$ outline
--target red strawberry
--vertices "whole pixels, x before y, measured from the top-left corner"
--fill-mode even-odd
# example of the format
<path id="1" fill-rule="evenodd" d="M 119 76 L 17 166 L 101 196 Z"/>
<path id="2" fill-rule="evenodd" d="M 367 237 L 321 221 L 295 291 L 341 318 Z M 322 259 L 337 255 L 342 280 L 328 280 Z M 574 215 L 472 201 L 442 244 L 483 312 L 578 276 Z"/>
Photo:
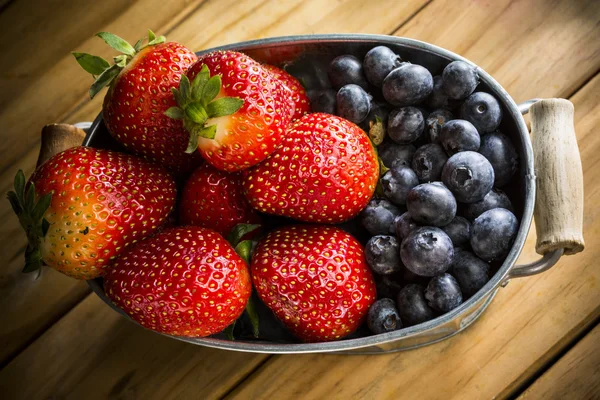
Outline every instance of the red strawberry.
<path id="1" fill-rule="evenodd" d="M 300 339 L 307 342 L 329 341 L 341 338 L 355 331 L 364 320 L 372 303 L 376 300 L 376 291 L 374 279 L 365 260 L 363 248 L 355 238 L 338 228 L 327 226 L 296 225 L 276 230 L 268 234 L 258 245 L 252 259 L 251 271 L 253 283 L 260 298 L 291 331 Z"/>
<path id="2" fill-rule="evenodd" d="M 242 192 L 241 176 L 236 173 L 227 173 L 216 169 L 208 164 L 204 164 L 195 170 L 185 184 L 180 201 L 180 224 L 201 226 L 212 229 L 225 236 L 239 223 L 258 223 L 260 219 L 257 214 L 248 203 Z"/>
<path id="3" fill-rule="evenodd" d="M 264 160 L 280 144 L 287 126 L 293 113 L 287 91 L 282 83 L 257 62 L 243 54 L 231 51 L 219 51 L 200 56 L 197 63 L 192 66 L 187 73 L 187 78 L 182 78 L 179 90 L 174 92 L 179 106 L 169 110 L 167 114 L 176 119 L 183 119 L 185 127 L 190 133 L 188 151 L 195 151 L 197 147 L 205 159 L 216 168 L 229 172 L 243 170 Z"/>
<path id="4" fill-rule="evenodd" d="M 124 54 L 115 58 L 116 64 L 111 66 L 101 58 L 81 53 L 74 53 L 78 61 L 88 72 L 99 76 L 90 89 L 90 96 L 94 97 L 103 87 L 110 84 L 110 88 L 104 99 L 103 112 L 104 121 L 111 134 L 129 150 L 164 166 L 177 173 L 185 173 L 190 171 L 201 162 L 200 154 L 186 154 L 189 135 L 185 130 L 181 121 L 174 120 L 165 115 L 165 111 L 176 105 L 171 89 L 178 87 L 181 77 L 198 58 L 193 52 L 180 44 L 172 42 L 164 43 L 165 37 L 155 38 L 152 32 L 145 47 L 139 42 L 133 47 L 121 38 L 105 32 L 97 34 L 114 48 Z"/>
<path id="5" fill-rule="evenodd" d="M 373 194 L 377 183 L 379 170 L 377 157 L 374 149 L 365 133 L 356 125 L 339 117 L 327 114 L 316 113 L 306 115 L 294 123 L 287 133 L 281 146 L 264 162 L 249 170 L 244 181 L 244 191 L 251 205 L 259 211 L 312 222 L 335 223 L 342 222 L 355 216 L 363 209 Z"/>
<path id="6" fill-rule="evenodd" d="M 15 179 L 15 192 L 9 192 L 9 199 L 25 230 L 29 241 L 24 272 L 30 272 L 40 267 L 43 263 L 69 276 L 79 279 L 92 279 L 104 274 L 107 267 L 119 252 L 131 244 L 150 235 L 159 228 L 174 206 L 176 193 L 174 180 L 162 167 L 148 163 L 134 156 L 116 152 L 85 147 L 75 147 L 58 154 L 47 161 L 34 172 L 26 191 L 25 178 L 21 170 Z M 37 205 L 35 199 L 41 197 Z"/>
<path id="7" fill-rule="evenodd" d="M 264 67 L 268 70 L 278 79 L 279 79 L 290 92 L 291 99 L 294 107 L 294 112 L 292 120 L 297 120 L 310 111 L 310 103 L 305 90 L 301 83 L 294 77 L 284 70 L 281 69 L 274 66 L 265 64 Z"/>
<path id="8" fill-rule="evenodd" d="M 212 230 L 199 227 L 170 228 L 133 246 L 118 257 L 104 279 L 104 286 L 107 296 L 134 320 L 148 329 L 171 335 L 191 337 L 204 337 L 221 331 L 235 321 L 243 312 L 252 290 L 248 266 L 223 237 Z"/>

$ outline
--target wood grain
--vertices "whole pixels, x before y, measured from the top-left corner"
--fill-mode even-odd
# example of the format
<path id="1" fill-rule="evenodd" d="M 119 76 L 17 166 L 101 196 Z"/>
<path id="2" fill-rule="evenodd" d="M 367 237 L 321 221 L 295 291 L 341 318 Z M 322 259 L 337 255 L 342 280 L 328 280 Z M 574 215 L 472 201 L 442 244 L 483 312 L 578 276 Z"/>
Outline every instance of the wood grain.
<path id="1" fill-rule="evenodd" d="M 424 4 L 425 0 L 410 0 L 397 7 L 394 1 L 387 0 L 380 4 L 391 11 L 374 23 L 367 4 L 359 0 L 340 2 L 300 1 L 302 0 L 280 2 L 252 0 L 243 2 L 227 0 L 223 1 L 208 1 L 190 12 L 188 7 L 184 10 L 186 19 L 175 24 L 171 20 L 168 27 L 156 31 L 169 33 L 168 37 L 186 44 L 191 48 L 200 49 L 226 43 L 286 33 L 312 33 L 339 30 L 343 26 L 346 31 L 389 33 Z M 31 276 L 21 274 L 22 263 L 21 258 L 25 243 L 18 221 L 13 216 L 8 203 L 0 202 L 0 216 L 5 223 L 0 226 L 0 235 L 4 240 L 0 245 L 0 251 L 10 261 L 0 273 L 4 283 L 0 288 L 0 316 L 10 329 L 0 332 L 0 338 L 6 345 L 0 351 L 0 361 L 9 356 L 80 300 L 88 291 L 85 284 L 67 278 L 53 271 L 45 271 L 42 279 L 32 280 Z M 102 95 L 91 101 L 86 96 L 89 80 L 69 79 L 69 85 L 63 85 L 64 75 L 54 76 L 50 72 L 44 76 L 52 82 L 53 96 L 43 100 L 50 112 L 68 107 L 70 111 L 52 114 L 60 120 L 71 123 L 94 119 L 100 110 Z M 4 192 L 10 190 L 16 169 L 23 168 L 27 175 L 33 171 L 38 150 L 34 146 L 0 176 L 0 190 Z M 133 17 L 126 13 L 131 18 L 127 22 L 122 15 L 103 29 L 121 33 L 127 38 L 135 36 L 135 32 L 144 31 L 149 21 Z M 30 135 L 27 129 L 36 129 L 44 123 L 37 118 L 20 120 L 12 134 L 16 136 Z M 68 54 L 58 62 L 72 75 L 87 78 Z M 86 40 L 80 48 L 99 53 L 103 44 Z M 19 112 L 11 109 L 5 117 L 11 118 Z M 17 292 L 22 299 L 18 302 L 13 301 Z M 143 26 L 130 22 L 142 20 Z M 356 15 L 349 19 L 349 9 Z M 59 96 L 71 97 L 69 102 Z M 130 24 L 126 28 L 120 25 L 126 22 Z M 43 302 L 39 302 L 39 296 L 45 297 Z M 0 149 L 7 157 L 12 155 Z M 0 124 L 4 114 L 0 114 Z M 30 92 L 29 96 L 38 95 Z"/>
<path id="2" fill-rule="evenodd" d="M 3 322 L 3 328 L 0 332 L 0 366 L 8 359 L 76 304 L 89 292 L 86 284 L 69 278 L 52 270 L 46 269 L 38 280 L 34 275 L 20 273 L 24 263 L 22 257 L 26 242 L 18 222 L 6 200 L 0 203 L 0 218 L 4 221 L 0 226 L 0 249 L 4 262 L 0 274 L 0 318 Z M 2 163 L 0 170 L 0 189 L 3 194 L 11 189 L 13 177 L 18 169 L 23 169 L 28 176 L 33 170 L 39 149 L 40 129 L 46 124 L 60 121 L 59 115 L 72 111 L 74 104 L 84 95 L 71 93 L 72 88 L 89 86 L 91 78 L 77 68 L 79 68 L 65 48 L 61 59 L 52 63 L 38 79 L 30 79 L 27 88 L 23 88 L 0 112 L 0 135 L 3 139 L 0 151 Z M 103 22 L 102 29 L 118 32 L 128 39 L 135 39 L 146 26 L 154 27 L 158 31 L 168 30 L 175 23 L 188 15 L 201 1 L 178 0 L 167 3 L 156 0 L 148 0 L 142 3 L 136 3 L 112 20 Z M 86 39 L 82 45 L 88 51 L 105 56 L 111 55 L 110 51 L 100 39 Z M 28 26 L 31 17 L 35 22 L 39 14 L 24 12 L 18 16 L 20 23 Z M 52 31 L 45 31 L 46 36 L 55 31 L 64 30 L 64 25 L 52 25 Z M 80 32 L 79 21 L 72 21 L 74 32 Z M 132 25 L 135 20 L 143 21 L 144 28 Z M 82 3 L 90 14 L 94 14 L 94 8 Z M 25 149 L 30 149 L 26 154 L 17 154 Z M 28 40 L 35 41 L 35 37 L 28 35 Z M 7 13 L 12 10 L 16 5 L 7 8 Z"/>
<path id="3" fill-rule="evenodd" d="M 92 295 L 82 302 L 0 372 L 0 392 L 5 399 L 42 399 L 46 398 L 95 399 L 119 398 L 159 399 L 188 398 L 209 399 L 218 398 L 259 364 L 267 356 L 228 352 L 195 346 L 168 338 L 144 329 L 127 320 L 108 307 L 96 296 Z"/>
<path id="4" fill-rule="evenodd" d="M 534 103 L 530 110 L 531 120 L 531 138 L 533 145 L 536 179 L 535 219 L 537 234 L 536 251 L 542 255 L 562 248 L 567 256 L 584 250 L 584 240 L 582 236 L 583 212 L 583 180 L 579 149 L 574 129 L 574 111 L 572 103 L 564 99 L 545 99 Z"/>
<path id="5" fill-rule="evenodd" d="M 499 82 L 517 102 L 533 98 L 565 97 L 570 95 L 600 69 L 600 9 L 595 1 L 543 0 L 512 1 L 508 0 L 436 0 L 430 4 L 394 34 L 425 41 L 449 49 L 481 66 Z"/>
<path id="6" fill-rule="evenodd" d="M 0 55 L 0 108 L 11 102 L 21 91 L 62 57 L 77 47 L 84 38 L 88 39 L 100 30 L 110 21 L 115 19 L 134 3 L 117 0 L 105 0 L 102 7 L 90 12 L 88 3 L 76 0 L 50 0 L 36 3 L 33 7 L 31 1 L 17 1 L 0 14 L 0 36 L 3 50 Z"/>
<path id="7" fill-rule="evenodd" d="M 600 324 L 589 333 L 526 390 L 518 399 L 523 400 L 545 399 L 546 400 L 597 399 L 600 394 L 600 345 Z"/>

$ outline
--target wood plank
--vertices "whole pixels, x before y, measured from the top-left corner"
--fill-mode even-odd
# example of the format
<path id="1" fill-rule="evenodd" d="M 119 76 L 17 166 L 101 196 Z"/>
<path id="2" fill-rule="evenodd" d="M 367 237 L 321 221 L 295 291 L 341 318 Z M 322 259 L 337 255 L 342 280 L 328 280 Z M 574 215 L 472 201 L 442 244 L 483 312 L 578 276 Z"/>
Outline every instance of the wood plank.
<path id="1" fill-rule="evenodd" d="M 44 272 L 39 280 L 33 275 L 20 274 L 23 265 L 22 256 L 27 241 L 7 201 L 0 201 L 0 216 L 5 223 L 0 225 L 0 251 L 5 261 L 0 277 L 0 318 L 6 328 L 0 331 L 0 341 L 4 344 L 0 349 L 0 366 L 83 298 L 89 291 L 86 284 L 69 278 L 50 270 Z M 4 193 L 11 189 L 14 175 L 18 169 L 22 169 L 28 174 L 32 173 L 37 157 L 39 135 L 43 124 L 58 121 L 52 117 L 44 119 L 44 112 L 52 113 L 55 104 L 58 112 L 68 96 L 77 75 L 81 77 L 84 86 L 89 84 L 89 80 L 72 59 L 66 48 L 58 63 L 65 66 L 70 76 L 65 77 L 52 68 L 42 76 L 44 83 L 32 80 L 39 90 L 24 89 L 22 94 L 0 111 L 6 148 L 0 149 L 2 168 L 0 175 L 0 190 Z M 134 38 L 145 29 L 130 23 L 135 18 L 142 18 L 144 26 L 160 27 L 161 31 L 168 31 L 174 23 L 184 18 L 200 4 L 201 0 L 188 1 L 180 0 L 169 2 L 168 6 L 161 1 L 148 0 L 142 4 L 138 3 L 128 8 L 113 21 L 103 21 L 103 29 L 119 32 L 127 38 Z M 111 50 L 105 50 L 102 41 L 89 39 L 85 42 L 80 38 L 86 49 L 106 56 Z M 22 158 L 15 154 L 16 149 L 13 145 L 21 144 L 28 137 L 33 138 L 34 147 Z M 81 34 L 83 29 L 75 22 L 74 33 Z M 32 30 L 27 40 L 34 41 L 36 30 Z M 62 26 L 53 25 L 54 31 L 63 30 Z M 30 17 L 24 16 L 23 23 L 27 26 Z M 94 8 L 87 5 L 89 13 L 94 15 Z M 77 94 L 72 101 L 78 101 L 82 96 Z M 46 111 L 32 114 L 38 108 Z M 30 18 L 38 18 L 35 12 Z M 40 93 L 49 93 L 41 97 Z M 51 35 L 50 30 L 45 33 Z"/>
<path id="2" fill-rule="evenodd" d="M 559 97 L 569 96 L 600 69 L 600 9 L 595 1 L 557 1 L 535 0 L 531 1 L 489 0 L 468 1 L 436 0 L 394 34 L 426 41 L 453 51 L 471 60 L 486 70 L 519 102 L 532 98 Z M 435 21 L 435 28 L 428 22 Z"/>
<path id="3" fill-rule="evenodd" d="M 600 316 L 600 271 L 597 267 L 597 261 L 600 256 L 600 231 L 598 199 L 600 194 L 598 159 L 597 155 L 600 150 L 600 139 L 596 134 L 596 127 L 600 120 L 600 76 L 599 75 L 572 98 L 576 111 L 576 130 L 583 159 L 586 194 L 585 224 L 584 229 L 588 249 L 579 255 L 564 258 L 550 270 L 538 276 L 514 280 L 505 288 L 501 289 L 492 304 L 476 324 L 454 338 L 417 350 L 373 357 L 361 356 L 310 355 L 295 357 L 273 357 L 234 392 L 230 398 L 261 398 L 293 396 L 311 398 L 331 398 L 331 386 L 336 385 L 335 398 L 490 398 L 508 395 L 570 342 L 582 329 Z M 534 259 L 535 231 L 533 226 L 521 257 L 520 262 Z"/>
<path id="4" fill-rule="evenodd" d="M 229 352 L 201 347 L 170 339 L 142 328 L 127 320 L 108 307 L 96 296 L 92 294 L 77 306 L 16 359 L 0 372 L 0 388 L 3 398 L 18 399 L 65 398 L 80 399 L 133 398 L 149 399 L 184 398 L 219 398 L 233 385 L 257 366 L 266 355 L 253 355 Z M 185 385 L 180 384 L 183 378 Z"/>
<path id="5" fill-rule="evenodd" d="M 89 4 L 76 0 L 51 0 L 42 2 L 18 1 L 0 14 L 0 45 L 3 50 L 0 54 L 0 108 L 14 100 L 15 93 L 19 93 L 48 68 L 66 54 L 78 47 L 82 40 L 90 38 L 104 26 L 132 5 L 132 3 L 115 0 L 102 1 L 102 7 L 97 7 L 91 13 Z"/>
<path id="6" fill-rule="evenodd" d="M 424 4 L 426 0 L 413 0 L 394 7 L 394 0 L 388 0 L 383 4 L 391 10 L 374 25 L 371 17 L 367 12 L 368 6 L 360 0 L 343 2 L 295 1 L 286 1 L 274 8 L 274 2 L 255 1 L 242 3 L 232 0 L 226 1 L 209 1 L 190 15 L 188 19 L 170 32 L 169 37 L 187 44 L 191 48 L 199 49 L 224 43 L 251 39 L 262 36 L 282 35 L 286 28 L 288 33 L 310 33 L 339 30 L 342 25 L 351 31 L 366 31 L 380 33 L 389 33 L 401 22 Z M 31 320 L 53 320 L 60 314 L 53 311 L 57 293 L 69 293 L 72 287 L 85 288 L 81 283 L 64 278 L 51 272 L 43 277 L 55 291 L 46 293 L 46 301 L 36 309 L 31 302 L 13 304 L 11 296 L 15 287 L 21 288 L 23 298 L 28 299 L 28 294 L 39 291 L 39 282 L 31 282 L 28 276 L 20 274 L 20 255 L 25 244 L 18 225 L 7 204 L 0 202 L 0 217 L 4 216 L 7 222 L 0 227 L 0 236 L 7 241 L 0 244 L 0 250 L 15 261 L 11 262 L 4 273 L 11 278 L 6 288 L 0 288 L 0 305 L 5 307 L 0 313 L 4 321 L 11 326 L 20 327 L 20 315 L 31 309 Z M 86 120 L 92 120 L 100 110 L 101 99 L 85 100 L 82 94 L 76 109 L 64 115 L 62 120 L 71 123 Z M 10 345 L 3 349 L 6 353 L 13 352 L 43 326 L 34 323 L 15 330 L 9 334 L 0 333 L 0 339 L 6 339 Z M 31 172 L 37 155 L 37 149 L 32 149 L 13 166 L 23 168 L 27 172 Z M 0 190 L 9 191 L 14 173 L 12 169 L 0 175 Z M 69 84 L 73 90 L 78 90 L 79 81 L 73 80 Z M 71 74 L 81 74 L 76 65 L 71 70 Z M 202 32 L 216 32 L 214 36 L 203 35 Z M 79 293 L 70 300 L 75 303 L 80 297 Z M 349 19 L 348 9 L 353 11 L 354 17 Z M 198 30 L 199 23 L 204 23 L 203 30 Z M 228 13 L 223 14 L 222 9 L 229 9 Z M 87 82 L 82 89 L 85 93 Z"/>
<path id="7" fill-rule="evenodd" d="M 529 387 L 518 399 L 523 400 L 536 399 L 557 400 L 580 399 L 595 399 L 600 393 L 600 345 L 600 325 L 598 325 L 590 332 Z"/>

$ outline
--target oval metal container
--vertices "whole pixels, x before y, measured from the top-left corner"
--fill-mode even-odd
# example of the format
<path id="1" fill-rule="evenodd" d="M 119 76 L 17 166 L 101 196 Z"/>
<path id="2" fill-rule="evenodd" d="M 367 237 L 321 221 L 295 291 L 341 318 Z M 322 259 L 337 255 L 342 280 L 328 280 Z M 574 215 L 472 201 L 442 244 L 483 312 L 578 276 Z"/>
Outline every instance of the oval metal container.
<path id="1" fill-rule="evenodd" d="M 491 280 L 477 293 L 457 308 L 446 314 L 425 323 L 385 334 L 350 338 L 332 342 L 307 344 L 292 342 L 277 342 L 261 340 L 241 340 L 231 341 L 213 337 L 194 339 L 178 337 L 173 338 L 195 344 L 212 347 L 238 351 L 268 353 L 302 353 L 331 352 L 373 354 L 404 350 L 434 343 L 452 336 L 466 328 L 480 316 L 493 299 L 499 287 L 505 285 L 509 279 L 542 272 L 556 263 L 563 253 L 562 248 L 549 253 L 537 262 L 522 266 L 514 265 L 523 248 L 533 217 L 536 188 L 532 147 L 527 127 L 522 116 L 533 102 L 528 102 L 518 106 L 502 86 L 483 70 L 479 69 L 481 83 L 477 89 L 491 93 L 500 101 L 504 114 L 500 130 L 510 136 L 518 150 L 520 162 L 519 172 L 507 190 L 513 200 L 516 214 L 520 221 L 520 227 L 515 241 L 508 255 Z M 232 44 L 199 52 L 200 54 L 215 50 L 236 50 L 241 51 L 261 62 L 284 66 L 293 74 L 304 73 L 303 82 L 308 89 L 325 87 L 327 82 L 325 65 L 336 56 L 343 54 L 353 54 L 361 59 L 368 50 L 377 45 L 386 45 L 399 54 L 405 60 L 425 66 L 435 75 L 440 73 L 449 62 L 456 60 L 471 62 L 451 52 L 427 43 L 405 38 L 379 35 L 342 34 L 280 37 Z M 107 131 L 100 114 L 89 129 L 84 145 L 108 148 L 119 148 Z M 116 308 L 104 294 L 101 279 L 88 282 L 94 292 L 111 307 L 128 318 L 120 309 Z"/>

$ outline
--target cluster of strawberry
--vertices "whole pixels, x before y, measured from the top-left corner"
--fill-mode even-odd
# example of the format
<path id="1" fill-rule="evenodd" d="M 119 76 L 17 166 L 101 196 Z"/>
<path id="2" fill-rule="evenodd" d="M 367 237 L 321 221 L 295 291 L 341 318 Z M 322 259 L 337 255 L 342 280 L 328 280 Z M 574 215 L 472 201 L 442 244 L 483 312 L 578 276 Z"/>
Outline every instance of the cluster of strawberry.
<path id="1" fill-rule="evenodd" d="M 21 171 L 8 197 L 28 237 L 25 272 L 47 265 L 77 279 L 103 278 L 105 292 L 114 303 L 144 327 L 167 334 L 202 338 L 230 327 L 250 305 L 251 289 L 300 340 L 316 342 L 339 339 L 359 328 L 376 297 L 375 285 L 360 243 L 345 231 L 330 225 L 355 217 L 371 199 L 380 173 L 376 153 L 366 134 L 357 125 L 337 116 L 312 112 L 303 85 L 282 69 L 260 63 L 237 51 L 218 51 L 198 56 L 182 45 L 152 34 L 132 45 L 113 34 L 102 32 L 97 35 L 120 53 L 111 65 L 104 59 L 84 53 L 73 53 L 80 65 L 96 79 L 89 92 L 92 97 L 108 86 L 103 105 L 103 120 L 111 135 L 131 154 L 80 146 L 58 154 L 39 167 L 27 183 Z M 267 213 L 310 223 L 255 231 Z"/>

